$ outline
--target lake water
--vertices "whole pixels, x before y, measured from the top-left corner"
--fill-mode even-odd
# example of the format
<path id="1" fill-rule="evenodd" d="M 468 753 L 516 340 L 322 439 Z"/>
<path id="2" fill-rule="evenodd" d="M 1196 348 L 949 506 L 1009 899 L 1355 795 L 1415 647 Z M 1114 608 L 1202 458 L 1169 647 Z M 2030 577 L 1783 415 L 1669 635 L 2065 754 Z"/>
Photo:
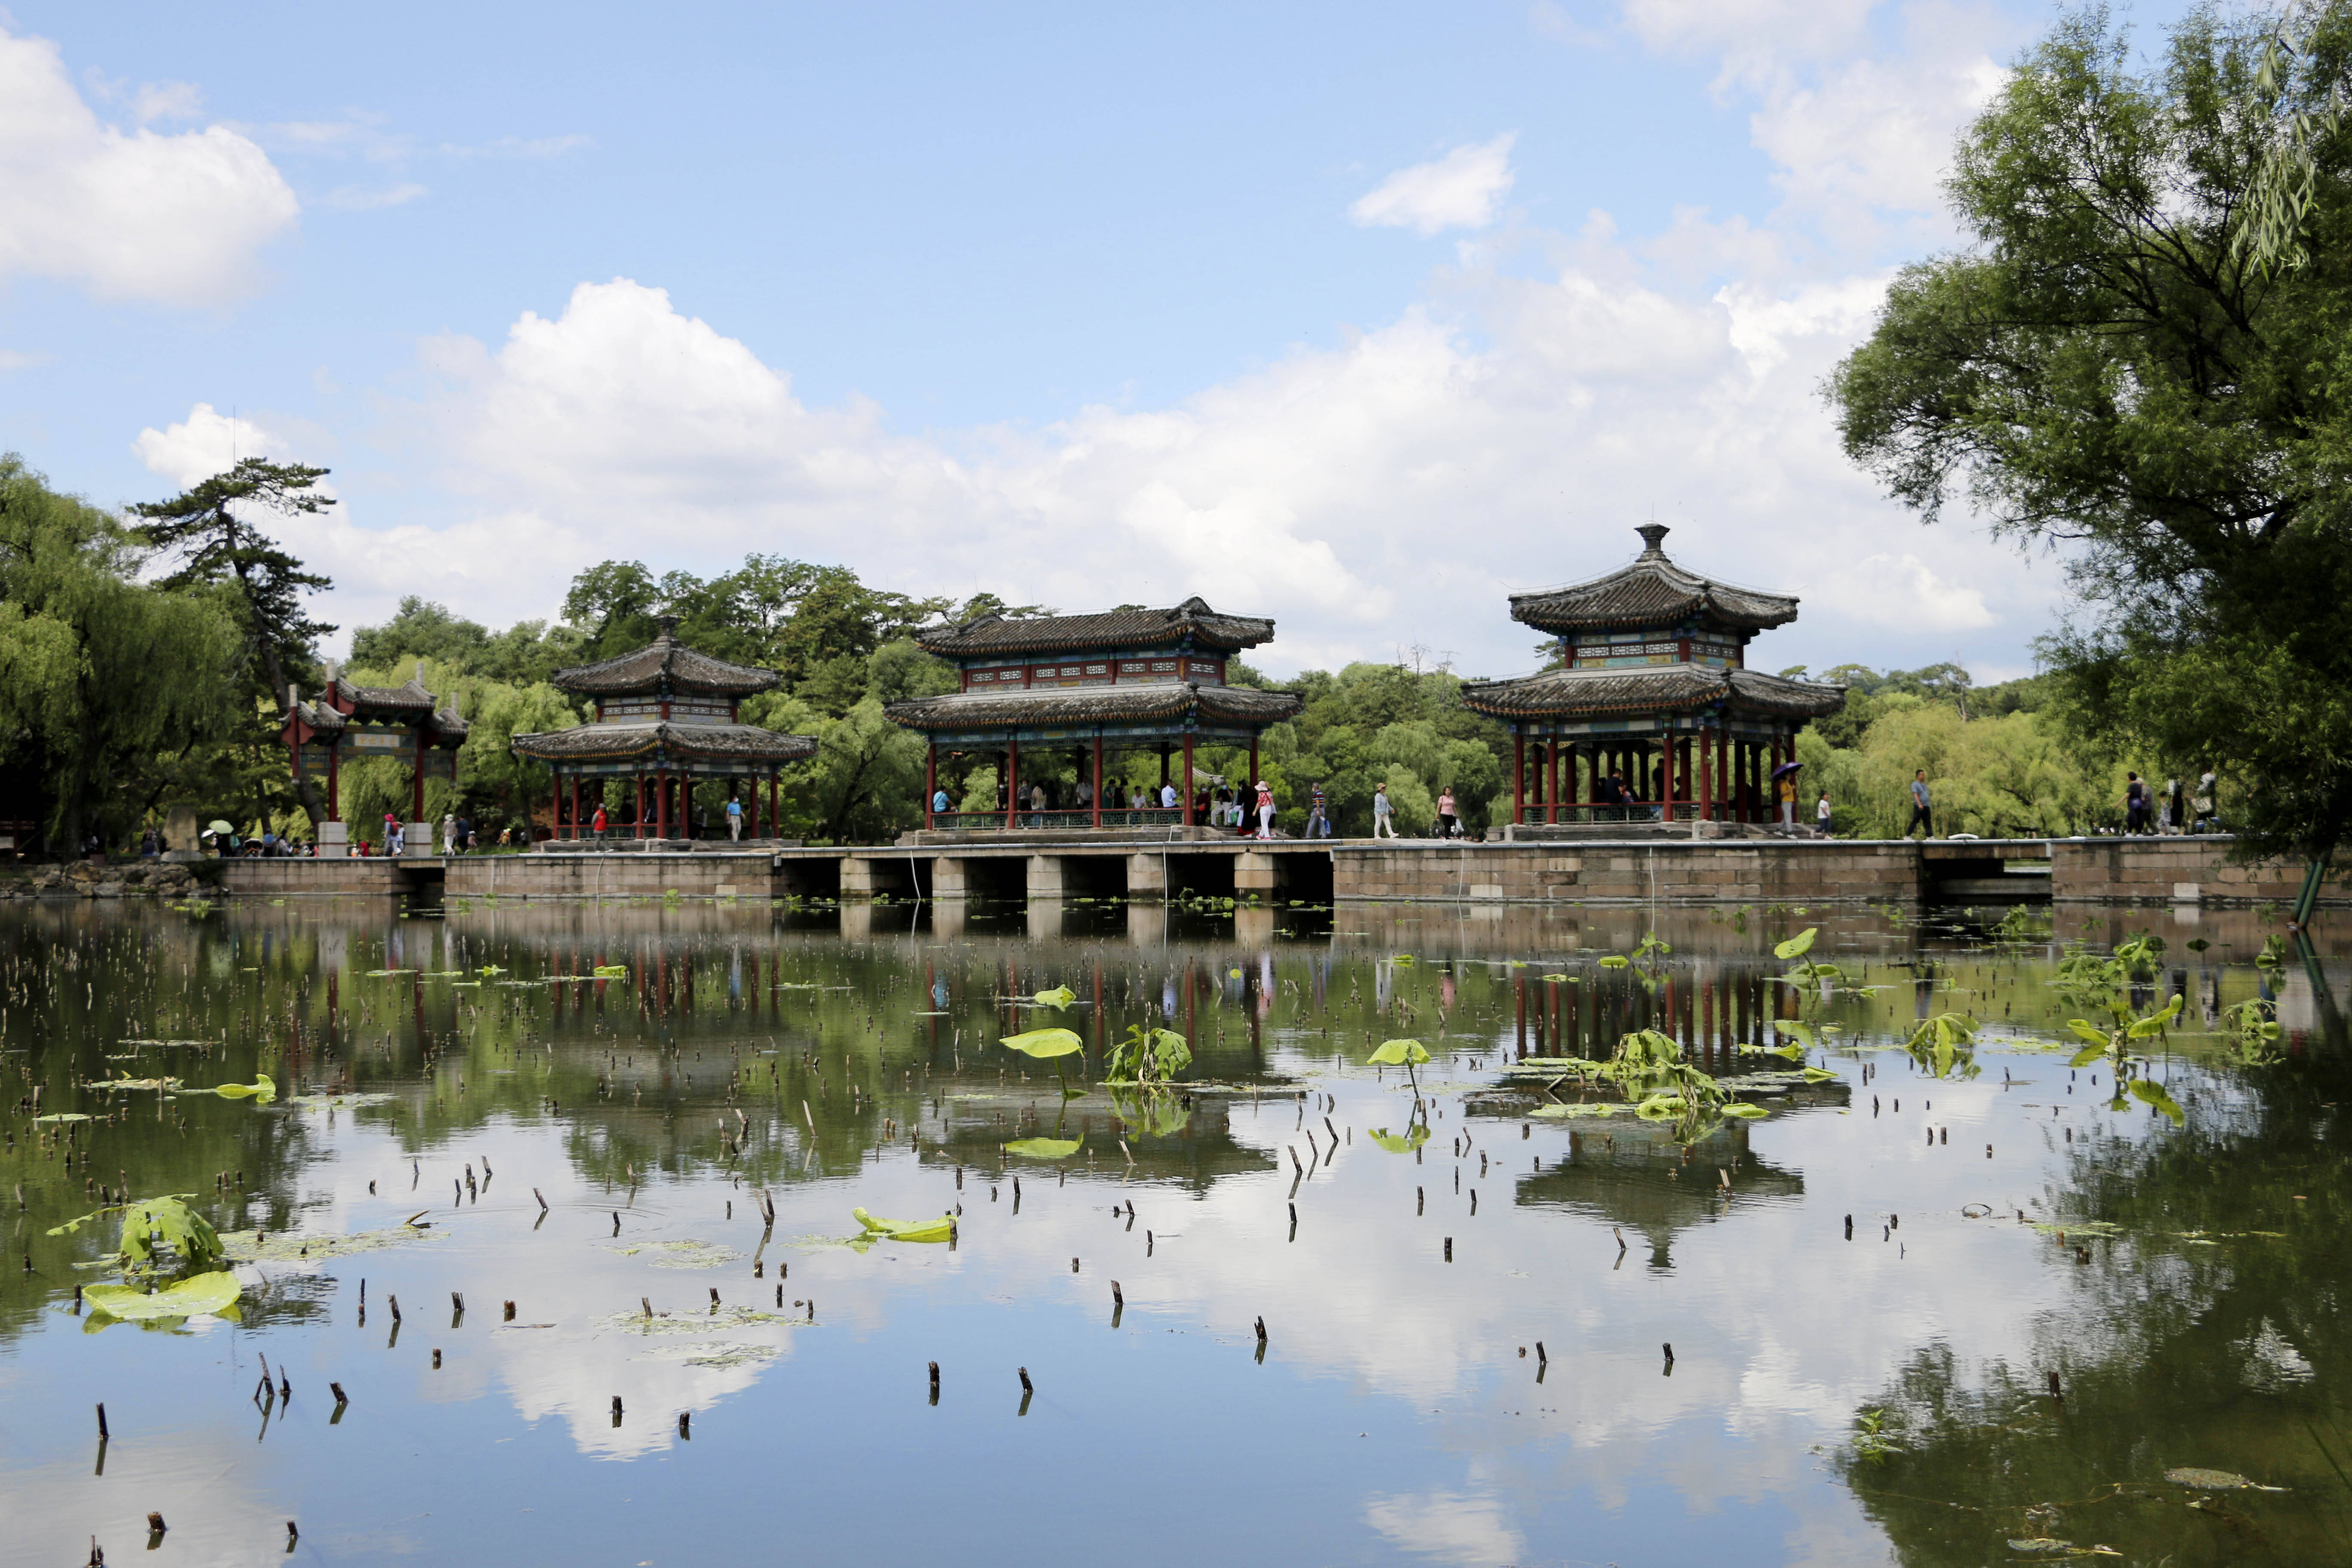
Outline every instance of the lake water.
<path id="1" fill-rule="evenodd" d="M 2343 1033 L 2330 1001 L 2352 988 L 2340 942 L 2259 968 L 2274 916 L 2102 910 L 1998 943 L 1975 926 L 1848 909 L 1193 910 L 1101 905 L 804 910 L 731 903 L 454 906 L 436 917 L 360 900 L 184 910 L 58 903 L 0 908 L 0 1068 L 11 1220 L 0 1303 L 0 1561 L 172 1563 L 827 1563 L 1990 1564 L 2105 1546 L 2131 1563 L 2341 1562 L 2352 1539 Z M 122 1322 L 77 1305 L 76 1288 L 114 1281 L 115 1219 L 47 1235 L 110 1195 L 191 1194 L 244 1261 L 238 1318 Z M 1765 1084 L 1769 1113 L 1677 1142 L 1675 1123 L 1559 1113 L 1601 1093 L 1521 1058 L 1601 1057 L 1639 1027 L 1671 1032 L 1706 1072 Z M 2101 954 L 2144 929 L 2165 945 L 2126 1004 L 2188 998 L 2143 1073 L 2185 1116 L 2116 1091 L 2106 1060 L 2075 1068 L 2066 1018 L 2100 1015 L 2058 984 L 2063 941 Z M 1102 1087 L 1103 1051 L 1138 1024 L 1185 1036 L 1192 1081 L 1160 1096 Z M 2286 1038 L 2253 1063 L 2217 1028 L 2221 1008 L 2275 994 Z M 1054 1069 L 995 1042 L 1056 1025 L 1082 1037 L 1066 1104 Z M 1774 944 L 1811 927 L 1840 983 L 1787 985 Z M 1983 1026 L 1946 1064 L 1904 1048 L 1920 1021 L 1954 1011 Z M 902 1221 L 957 1215 L 952 1243 L 866 1240 L 856 1210 Z M 1398 1037 L 1433 1054 L 1412 1076 L 1365 1060 Z M 1816 1082 L 1748 1046 L 1810 1040 Z M 264 1073 L 279 1089 L 269 1104 L 208 1092 Z M 91 1087 L 120 1077 L 183 1079 L 180 1091 Z M 1653 931 L 1671 949 L 1618 966 Z M 1024 1000 L 1066 985 L 1066 1011 Z"/>

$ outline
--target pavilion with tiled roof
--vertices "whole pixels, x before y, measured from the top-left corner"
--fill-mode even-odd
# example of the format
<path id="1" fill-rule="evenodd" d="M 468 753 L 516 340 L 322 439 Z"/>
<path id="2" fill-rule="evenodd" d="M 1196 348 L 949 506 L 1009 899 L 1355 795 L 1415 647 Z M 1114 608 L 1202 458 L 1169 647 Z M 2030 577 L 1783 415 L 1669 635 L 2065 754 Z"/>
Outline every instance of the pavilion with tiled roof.
<path id="1" fill-rule="evenodd" d="M 470 730 L 453 696 L 446 708 L 423 684 L 422 661 L 409 680 L 394 688 L 364 687 L 344 679 L 338 662 L 328 661 L 326 684 L 309 703 L 295 691 L 280 731 L 298 779 L 324 775 L 329 817 L 334 829 L 320 824 L 320 849 L 323 855 L 341 856 L 346 840 L 340 824 L 339 773 L 343 760 L 385 759 L 408 763 L 413 775 L 412 820 L 423 821 L 425 782 L 428 777 L 455 778 L 457 754 Z"/>
<path id="2" fill-rule="evenodd" d="M 1171 608 L 1129 607 L 1094 614 L 1015 617 L 993 614 L 923 631 L 917 638 L 922 647 L 958 667 L 960 688 L 955 693 L 891 703 L 887 716 L 928 738 L 925 825 L 939 829 L 1013 828 L 1023 823 L 1064 828 L 1193 826 L 1194 746 L 1202 742 L 1249 745 L 1253 783 L 1264 729 L 1302 711 L 1298 695 L 1226 684 L 1230 658 L 1272 639 L 1275 624 L 1269 619 L 1219 614 L 1196 596 Z M 957 754 L 977 752 L 1000 756 L 999 780 L 1008 784 L 1003 811 L 932 813 L 941 748 Z M 1103 803 L 1106 759 L 1140 751 L 1157 754 L 1160 784 L 1169 784 L 1174 755 L 1181 753 L 1178 807 L 1137 809 Z M 1066 752 L 1089 791 L 1087 807 L 1047 812 L 1042 820 L 1021 801 L 1022 756 Z"/>
<path id="3" fill-rule="evenodd" d="M 555 837 L 582 839 L 604 783 L 616 775 L 635 781 L 635 822 L 620 830 L 627 837 L 667 838 L 688 823 L 691 782 L 703 777 L 751 782 L 746 826 L 751 838 L 761 837 L 760 781 L 767 782 L 767 823 L 772 834 L 778 818 L 778 773 L 782 765 L 814 756 L 817 741 L 740 722 L 740 701 L 779 683 L 779 671 L 729 663 L 677 643 L 677 616 L 662 616 L 656 642 L 625 655 L 557 671 L 552 684 L 594 701 L 595 721 L 565 731 L 515 734 L 510 744 L 517 754 L 547 763 L 553 777 Z M 584 809 L 580 794 L 583 780 L 593 791 Z"/>
<path id="4" fill-rule="evenodd" d="M 1793 757 L 1795 734 L 1808 721 L 1843 708 L 1843 688 L 1767 674 L 1746 667 L 1746 647 L 1755 635 L 1797 618 L 1795 597 L 1721 584 L 1678 566 L 1662 550 L 1666 526 L 1640 527 L 1644 547 L 1637 558 L 1614 573 L 1569 586 L 1511 596 L 1512 618 L 1560 638 L 1559 666 L 1528 677 L 1465 685 L 1465 705 L 1507 722 L 1514 734 L 1514 824 L 1639 820 L 1760 821 L 1769 819 L 1770 771 Z M 1622 776 L 1638 805 L 1604 803 L 1601 780 Z"/>

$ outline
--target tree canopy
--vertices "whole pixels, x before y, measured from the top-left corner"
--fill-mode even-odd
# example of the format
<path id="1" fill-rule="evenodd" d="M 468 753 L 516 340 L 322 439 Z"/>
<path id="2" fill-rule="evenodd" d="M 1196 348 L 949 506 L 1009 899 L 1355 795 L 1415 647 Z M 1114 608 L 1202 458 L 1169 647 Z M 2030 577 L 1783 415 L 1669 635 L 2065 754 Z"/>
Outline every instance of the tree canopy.
<path id="1" fill-rule="evenodd" d="M 2237 243 L 2257 187 L 2273 165 L 2277 94 L 2273 34 L 2257 22 L 2209 7 L 2179 24 L 2158 67 L 2135 69 L 2124 31 L 2101 9 L 2070 15 L 2019 64 L 2001 92 L 1962 136 L 1948 191 L 1973 245 L 1903 270 L 1870 337 L 1827 384 L 1849 454 L 1928 520 L 1961 499 L 2019 544 L 2053 548 L 2066 563 L 2084 612 L 2044 644 L 2061 708 L 2075 726 L 2113 744 L 2151 747 L 2177 767 L 2233 770 L 2251 785 L 2240 823 L 2252 852 L 2326 854 L 2352 830 L 2352 650 L 2337 631 L 2352 576 L 2352 528 L 2343 479 L 2352 458 L 2352 137 L 2326 127 L 2311 142 L 2305 265 L 2269 268 Z M 2293 94 L 2323 98 L 2346 76 L 2352 8 L 2332 5 L 2319 16 L 2294 66 Z"/>

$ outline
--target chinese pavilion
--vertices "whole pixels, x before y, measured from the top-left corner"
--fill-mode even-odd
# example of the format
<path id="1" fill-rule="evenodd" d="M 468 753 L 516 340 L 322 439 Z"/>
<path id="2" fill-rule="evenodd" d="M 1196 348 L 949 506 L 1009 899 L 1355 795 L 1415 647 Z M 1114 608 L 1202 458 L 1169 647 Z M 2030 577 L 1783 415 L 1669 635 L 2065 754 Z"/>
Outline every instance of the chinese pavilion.
<path id="1" fill-rule="evenodd" d="M 1267 726 L 1299 714 L 1304 705 L 1297 694 L 1227 685 L 1228 658 L 1272 639 L 1270 619 L 1222 615 L 1195 596 L 1172 608 L 1123 608 L 1095 614 L 1013 618 L 993 614 L 919 633 L 920 646 L 959 668 L 959 691 L 889 704 L 887 717 L 927 738 L 925 826 L 945 829 L 1194 826 L 1194 751 L 1200 742 L 1249 746 L 1252 782 L 1255 781 L 1259 736 Z M 941 749 L 1002 756 L 998 810 L 933 813 Z M 1139 810 L 1103 801 L 1107 758 L 1137 752 L 1157 753 L 1158 781 L 1150 807 Z M 1036 812 L 1022 797 L 1024 782 L 1058 770 L 1065 756 L 1087 787 L 1085 805 Z M 1181 752 L 1177 807 L 1160 808 L 1156 789 L 1170 783 L 1171 759 Z"/>
<path id="2" fill-rule="evenodd" d="M 305 703 L 295 690 L 281 730 L 297 779 L 325 777 L 329 820 L 340 825 L 339 776 L 341 760 L 388 759 L 408 763 L 413 776 L 412 821 L 423 821 L 425 784 L 428 777 L 455 779 L 457 754 L 469 730 L 453 698 L 446 709 L 424 687 L 422 661 L 408 682 L 391 688 L 361 687 L 342 678 L 339 663 L 328 661 L 326 684 L 312 702 Z M 320 824 L 320 853 L 341 855 L 343 840 L 340 827 L 331 833 Z"/>
<path id="3" fill-rule="evenodd" d="M 778 772 L 782 765 L 814 756 L 817 741 L 740 722 L 740 700 L 777 685 L 779 671 L 728 663 L 683 646 L 674 638 L 677 617 L 665 616 L 656 642 L 626 655 L 556 672 L 551 680 L 559 689 L 591 698 L 596 706 L 593 722 L 560 731 L 515 734 L 510 744 L 515 754 L 548 763 L 553 777 L 553 826 L 556 838 L 582 839 L 606 782 L 617 777 L 635 781 L 634 822 L 617 830 L 625 837 L 667 838 L 688 824 L 692 780 L 715 777 L 752 783 L 746 826 L 750 837 L 761 837 L 760 781 L 767 784 L 767 825 L 772 837 L 778 818 Z M 593 791 L 584 809 L 580 792 L 584 780 Z"/>
<path id="4" fill-rule="evenodd" d="M 1533 676 L 1465 686 L 1465 705 L 1507 722 L 1514 735 L 1514 824 L 1641 820 L 1759 822 L 1770 819 L 1771 770 L 1793 758 L 1794 735 L 1807 721 L 1843 707 L 1843 687 L 1765 674 L 1746 667 L 1746 646 L 1757 633 L 1796 619 L 1797 598 L 1719 584 L 1675 565 L 1662 550 L 1666 526 L 1641 526 L 1644 548 L 1633 562 L 1613 573 L 1581 584 L 1511 597 L 1512 618 L 1559 638 L 1560 665 Z M 1622 779 L 1626 798 L 1610 800 Z"/>

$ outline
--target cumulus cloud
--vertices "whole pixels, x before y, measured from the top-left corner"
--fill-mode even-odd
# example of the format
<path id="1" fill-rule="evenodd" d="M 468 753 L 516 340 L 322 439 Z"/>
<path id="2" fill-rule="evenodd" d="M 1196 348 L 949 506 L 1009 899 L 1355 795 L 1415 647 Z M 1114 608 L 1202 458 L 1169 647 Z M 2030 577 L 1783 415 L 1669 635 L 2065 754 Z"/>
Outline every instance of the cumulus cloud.
<path id="1" fill-rule="evenodd" d="M 252 421 L 224 415 L 207 402 L 194 405 L 186 419 L 162 429 L 144 428 L 132 445 L 142 465 L 174 486 L 185 489 L 230 468 L 242 458 L 258 456 L 282 461 L 291 458 L 286 442 Z"/>
<path id="2" fill-rule="evenodd" d="M 66 282 L 97 296 L 185 306 L 222 304 L 251 290 L 260 279 L 259 250 L 297 222 L 296 197 L 259 146 L 221 125 L 167 136 L 143 128 L 127 132 L 102 122 L 70 81 L 56 45 L 0 31 L 0 277 L 41 277 Z M 184 90 L 173 86 L 142 90 L 142 111 L 158 118 L 194 105 Z"/>
<path id="3" fill-rule="evenodd" d="M 1491 224 L 1515 180 L 1508 159 L 1517 133 L 1505 133 L 1487 142 L 1457 148 L 1439 159 L 1401 169 L 1350 205 L 1352 220 L 1361 226 L 1410 227 L 1427 237 L 1453 227 L 1481 228 Z"/>
<path id="4" fill-rule="evenodd" d="M 423 345 L 426 388 L 399 407 L 392 440 L 443 497 L 431 520 L 384 530 L 382 518 L 304 520 L 294 544 L 344 585 L 333 618 L 364 625 L 406 593 L 432 594 L 487 620 L 549 614 L 573 571 L 614 556 L 714 572 L 756 549 L 837 561 L 908 591 L 964 595 L 982 588 L 1067 607 L 1199 595 L 1282 623 L 1264 662 L 1279 672 L 1421 647 L 1469 671 L 1501 674 L 1530 663 L 1529 638 L 1503 614 L 1507 592 L 1602 571 L 1633 552 L 1633 524 L 1654 514 L 1676 528 L 1668 548 L 1699 569 L 1807 596 L 1802 629 L 1775 634 L 1764 662 L 1836 662 L 1897 632 L 1939 637 L 2042 610 L 2015 567 L 1958 531 L 1921 531 L 1846 463 L 1814 387 L 1866 322 L 1882 284 L 1874 277 L 1687 298 L 1655 284 L 1634 254 L 1601 237 L 1547 277 L 1462 273 L 1446 300 L 1156 408 L 1086 407 L 1050 426 L 906 435 L 867 400 L 814 405 L 740 340 L 677 307 L 666 291 L 626 279 L 579 286 L 557 314 L 523 313 L 497 344 L 450 334 Z M 227 449 L 282 451 L 268 420 L 235 430 L 202 405 L 183 422 L 141 436 L 141 457 L 166 476 L 214 471 Z"/>

